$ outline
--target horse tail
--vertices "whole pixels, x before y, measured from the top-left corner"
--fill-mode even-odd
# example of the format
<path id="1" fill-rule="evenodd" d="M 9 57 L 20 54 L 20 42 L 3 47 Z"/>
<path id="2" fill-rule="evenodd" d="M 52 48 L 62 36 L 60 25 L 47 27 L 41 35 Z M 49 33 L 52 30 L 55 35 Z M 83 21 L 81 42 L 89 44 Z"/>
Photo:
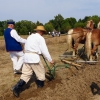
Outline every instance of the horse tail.
<path id="1" fill-rule="evenodd" d="M 92 32 L 88 32 L 86 35 L 86 41 L 85 46 L 86 50 L 85 48 L 88 59 L 90 58 L 92 46 L 91 43 L 93 42 L 91 40 Z"/>
<path id="2" fill-rule="evenodd" d="M 68 32 L 67 38 L 67 42 L 68 50 L 71 50 L 72 48 L 72 37 L 73 29 L 70 29 Z"/>

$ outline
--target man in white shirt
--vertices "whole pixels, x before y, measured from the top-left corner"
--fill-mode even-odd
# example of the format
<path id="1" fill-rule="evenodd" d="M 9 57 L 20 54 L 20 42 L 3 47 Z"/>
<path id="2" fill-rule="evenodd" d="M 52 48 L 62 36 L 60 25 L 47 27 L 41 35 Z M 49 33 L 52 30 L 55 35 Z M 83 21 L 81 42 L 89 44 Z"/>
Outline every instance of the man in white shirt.
<path id="1" fill-rule="evenodd" d="M 16 30 L 14 29 L 15 23 L 13 20 L 10 20 L 7 22 L 8 26 L 5 30 L 4 33 L 4 37 L 5 41 L 6 51 L 10 53 L 10 56 L 13 63 L 13 67 L 14 71 L 15 74 L 20 73 L 22 72 L 20 71 L 22 67 L 23 61 L 23 55 L 24 57 L 23 49 L 21 43 L 24 44 L 26 41 L 26 39 L 21 38 L 18 34 Z"/>
<path id="2" fill-rule="evenodd" d="M 24 62 L 22 70 L 22 74 L 19 81 L 18 82 L 14 87 L 13 90 L 13 94 L 17 97 L 19 97 L 20 91 L 23 86 L 29 81 L 33 73 L 33 70 L 35 74 L 37 79 L 36 82 L 38 88 L 40 88 L 44 86 L 45 76 L 45 69 L 40 59 L 40 55 L 42 54 L 51 64 L 54 64 L 54 62 L 51 57 L 49 53 L 48 49 L 46 45 L 45 40 L 42 36 L 46 31 L 43 26 L 37 26 L 37 28 L 33 30 L 37 31 L 36 32 L 35 34 L 31 34 L 27 39 L 26 43 L 25 44 L 25 51 L 24 58 Z"/>

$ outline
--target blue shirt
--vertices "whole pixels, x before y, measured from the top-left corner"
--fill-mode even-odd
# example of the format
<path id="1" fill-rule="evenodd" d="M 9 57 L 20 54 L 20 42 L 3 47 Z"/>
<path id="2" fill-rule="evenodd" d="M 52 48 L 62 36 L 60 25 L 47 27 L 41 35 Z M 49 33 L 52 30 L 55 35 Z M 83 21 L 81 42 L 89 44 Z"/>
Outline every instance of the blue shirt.
<path id="1" fill-rule="evenodd" d="M 4 32 L 4 37 L 5 41 L 6 49 L 7 52 L 12 51 L 22 51 L 22 47 L 19 41 L 18 43 L 13 37 L 12 38 L 10 33 L 12 29 L 11 28 L 7 28 Z"/>

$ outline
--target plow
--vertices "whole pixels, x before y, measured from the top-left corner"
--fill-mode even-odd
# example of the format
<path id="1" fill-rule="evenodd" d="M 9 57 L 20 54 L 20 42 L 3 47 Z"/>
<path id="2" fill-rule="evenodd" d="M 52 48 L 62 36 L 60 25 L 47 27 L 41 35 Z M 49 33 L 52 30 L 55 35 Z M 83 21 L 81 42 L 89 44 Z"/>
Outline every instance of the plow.
<path id="1" fill-rule="evenodd" d="M 99 61 L 91 61 L 83 60 L 76 58 L 72 59 L 74 57 L 71 55 L 62 55 L 58 56 L 60 57 L 60 61 L 64 64 L 55 64 L 57 63 L 53 64 L 53 67 L 50 67 L 47 62 L 43 55 L 42 56 L 43 58 L 45 63 L 48 70 L 46 73 L 46 78 L 50 81 L 54 80 L 56 76 L 56 70 L 57 68 L 61 68 L 61 67 L 70 69 L 70 70 L 74 75 L 75 73 L 71 70 L 71 66 L 73 66 L 77 69 L 75 70 L 79 70 L 80 68 L 84 68 L 85 65 L 86 67 L 86 64 L 95 64 Z M 67 58 L 72 58 L 70 59 L 72 60 L 68 60 Z"/>
<path id="2" fill-rule="evenodd" d="M 69 64 L 65 64 L 59 65 L 54 64 L 52 68 L 49 66 L 45 58 L 43 57 L 45 56 L 42 56 L 46 65 L 46 66 L 48 70 L 48 72 L 46 72 L 46 78 L 50 81 L 54 79 L 55 79 L 56 73 L 57 72 L 55 72 L 58 67 L 60 67 L 69 68 Z"/>

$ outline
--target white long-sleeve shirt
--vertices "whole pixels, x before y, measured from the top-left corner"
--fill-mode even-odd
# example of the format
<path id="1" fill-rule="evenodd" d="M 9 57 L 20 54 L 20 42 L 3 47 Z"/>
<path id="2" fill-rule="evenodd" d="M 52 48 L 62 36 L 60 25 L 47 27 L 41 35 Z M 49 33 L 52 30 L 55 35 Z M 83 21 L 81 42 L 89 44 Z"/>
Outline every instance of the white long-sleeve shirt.
<path id="1" fill-rule="evenodd" d="M 25 41 L 27 40 L 20 37 L 15 29 L 12 29 L 10 33 L 11 35 L 17 42 L 23 43 L 27 42 Z"/>
<path id="2" fill-rule="evenodd" d="M 26 42 L 25 45 L 25 49 L 24 62 L 27 63 L 38 63 L 40 61 L 40 57 L 39 54 L 43 54 L 43 55 L 50 63 L 52 60 L 52 59 L 50 55 L 47 47 L 44 39 L 40 34 L 36 33 L 37 34 L 32 34 L 28 37 Z"/>

